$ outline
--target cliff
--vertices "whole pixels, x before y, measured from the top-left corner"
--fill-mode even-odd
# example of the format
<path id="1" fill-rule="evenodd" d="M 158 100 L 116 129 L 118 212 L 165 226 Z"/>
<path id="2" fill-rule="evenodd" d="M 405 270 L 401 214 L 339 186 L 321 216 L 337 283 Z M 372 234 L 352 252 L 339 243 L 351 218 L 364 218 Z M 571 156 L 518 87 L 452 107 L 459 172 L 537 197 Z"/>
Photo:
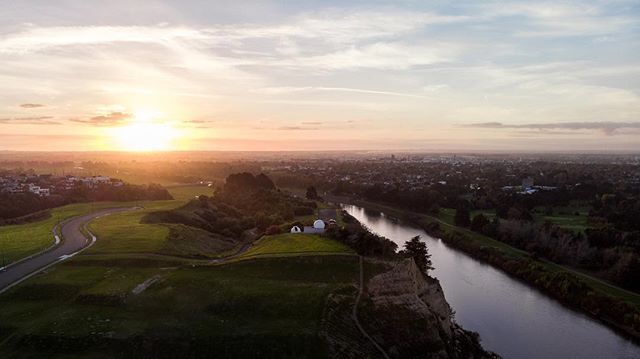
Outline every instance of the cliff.
<path id="1" fill-rule="evenodd" d="M 452 311 L 437 280 L 422 274 L 411 258 L 394 263 L 389 263 L 390 269 L 383 273 L 373 276 L 366 285 L 367 300 L 363 304 L 361 311 L 361 320 L 366 329 L 385 350 L 390 357 L 403 358 L 497 358 L 495 354 L 486 352 L 479 343 L 477 334 L 462 329 L 453 319 Z"/>

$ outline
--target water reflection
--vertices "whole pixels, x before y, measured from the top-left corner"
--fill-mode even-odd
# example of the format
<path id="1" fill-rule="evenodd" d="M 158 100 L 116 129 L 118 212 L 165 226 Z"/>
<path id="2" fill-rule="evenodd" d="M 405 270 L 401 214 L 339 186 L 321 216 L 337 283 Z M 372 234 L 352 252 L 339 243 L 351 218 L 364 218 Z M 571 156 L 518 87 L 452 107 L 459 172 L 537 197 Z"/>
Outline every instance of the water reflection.
<path id="1" fill-rule="evenodd" d="M 568 309 L 534 289 L 509 277 L 499 270 L 477 261 L 461 252 L 448 248 L 441 240 L 432 238 L 419 228 L 392 220 L 378 212 L 365 211 L 362 207 L 344 205 L 345 210 L 376 233 L 392 240 L 401 248 L 407 240 L 418 234 L 427 241 L 435 269 L 432 274 L 440 280 L 447 300 L 456 312 L 456 321 L 465 328 L 480 333 L 483 346 L 507 358 L 582 358 L 586 359 L 615 358 L 625 359 L 640 358 L 640 347 L 627 340 L 599 323 L 586 316 Z"/>

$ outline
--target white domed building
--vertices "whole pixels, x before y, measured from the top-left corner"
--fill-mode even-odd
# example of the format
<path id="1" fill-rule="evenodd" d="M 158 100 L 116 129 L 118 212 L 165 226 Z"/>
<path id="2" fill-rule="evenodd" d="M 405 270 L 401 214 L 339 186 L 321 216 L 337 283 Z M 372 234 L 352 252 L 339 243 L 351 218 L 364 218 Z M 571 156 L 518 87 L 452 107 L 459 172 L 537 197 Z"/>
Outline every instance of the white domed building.
<path id="1" fill-rule="evenodd" d="M 290 231 L 290 233 L 301 233 L 302 231 L 300 227 L 298 226 L 293 226 Z"/>
<path id="2" fill-rule="evenodd" d="M 324 230 L 326 225 L 324 221 L 320 219 L 319 219 L 314 222 L 313 227 L 316 229 L 320 229 Z"/>
<path id="3" fill-rule="evenodd" d="M 303 230 L 303 233 L 308 234 L 320 234 L 325 232 L 326 225 L 324 221 L 320 219 L 318 219 L 314 221 L 313 226 L 305 226 Z"/>

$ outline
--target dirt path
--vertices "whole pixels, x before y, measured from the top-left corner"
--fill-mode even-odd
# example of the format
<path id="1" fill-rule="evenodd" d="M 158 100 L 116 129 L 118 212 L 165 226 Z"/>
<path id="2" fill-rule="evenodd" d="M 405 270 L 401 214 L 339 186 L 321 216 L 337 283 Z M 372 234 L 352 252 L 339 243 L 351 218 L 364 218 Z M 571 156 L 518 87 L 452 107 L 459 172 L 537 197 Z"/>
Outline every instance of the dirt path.
<path id="1" fill-rule="evenodd" d="M 355 323 L 358 328 L 363 335 L 365 337 L 371 342 L 385 359 L 390 359 L 386 352 L 384 350 L 365 330 L 361 324 L 358 318 L 357 313 L 360 301 L 363 293 L 364 288 L 363 257 L 359 255 L 359 292 L 356 299 L 353 309 L 352 316 Z"/>

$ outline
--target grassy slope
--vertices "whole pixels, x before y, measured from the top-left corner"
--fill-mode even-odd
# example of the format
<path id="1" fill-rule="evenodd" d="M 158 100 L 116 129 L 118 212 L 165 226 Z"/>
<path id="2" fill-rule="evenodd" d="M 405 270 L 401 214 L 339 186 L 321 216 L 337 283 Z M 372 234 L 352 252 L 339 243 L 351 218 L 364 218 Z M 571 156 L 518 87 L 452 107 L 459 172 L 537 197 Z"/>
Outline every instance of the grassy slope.
<path id="1" fill-rule="evenodd" d="M 10 263 L 47 248 L 53 244 L 54 239 L 52 233 L 54 226 L 58 223 L 66 219 L 103 208 L 125 206 L 127 205 L 122 203 L 105 202 L 92 204 L 87 203 L 75 204 L 65 206 L 52 209 L 50 218 L 44 220 L 26 224 L 6 226 L 0 227 L 0 257 L 4 253 L 4 258 L 6 265 Z"/>
<path id="2" fill-rule="evenodd" d="M 158 340 L 162 343 L 184 342 L 185 338 L 200 345 L 213 342 L 216 356 L 237 357 L 258 352 L 271 357 L 323 357 L 325 348 L 319 334 L 326 297 L 331 292 L 355 285 L 358 273 L 358 258 L 343 244 L 317 236 L 299 236 L 286 234 L 266 237 L 254 248 L 254 254 L 265 254 L 266 258 L 250 258 L 215 266 L 192 266 L 204 262 L 156 255 L 166 248 L 168 227 L 160 224 L 139 224 L 145 212 L 182 205 L 182 200 L 143 203 L 145 210 L 110 215 L 97 220 L 90 225 L 100 238 L 93 247 L 68 261 L 30 279 L 0 296 L 0 357 L 82 356 L 111 357 L 118 354 L 109 350 L 131 350 L 130 346 L 140 345 L 139 340 Z M 140 294 L 133 294 L 133 289 L 150 278 L 159 279 Z M 183 188 L 181 199 L 193 198 L 193 192 Z M 171 345 L 169 349 L 186 350 L 182 345 Z M 304 256 L 292 256 L 290 252 L 306 252 Z M 326 252 L 345 255 L 317 255 Z M 152 253 L 141 256 L 140 252 Z"/>
<path id="3" fill-rule="evenodd" d="M 287 233 L 263 237 L 247 252 L 242 257 L 250 257 L 266 255 L 295 255 L 305 253 L 354 253 L 348 246 L 334 240 L 317 235 L 311 234 L 296 234 Z"/>
<path id="4" fill-rule="evenodd" d="M 74 350 L 86 350 L 83 354 L 94 355 L 105 351 L 99 344 L 106 337 L 116 336 L 127 345 L 134 345 L 136 338 L 170 340 L 196 340 L 199 344 L 216 341 L 215 350 L 224 350 L 228 356 L 241 357 L 241 352 L 273 352 L 275 357 L 290 355 L 297 357 L 310 357 L 323 353 L 323 345 L 318 335 L 325 301 L 328 294 L 341 288 L 352 286 L 357 277 L 357 256 L 327 256 L 271 258 L 248 260 L 215 267 L 182 267 L 174 269 L 141 267 L 93 266 L 80 256 L 0 296 L 0 356 L 18 353 L 22 356 L 55 355 L 57 349 L 71 355 Z M 153 276 L 161 279 L 136 296 L 131 291 L 139 284 Z M 29 339 L 41 343 L 42 348 L 34 349 Z M 108 298 L 122 298 L 114 305 Z M 74 344 L 66 347 L 58 344 L 66 341 Z"/>
<path id="5" fill-rule="evenodd" d="M 162 343 L 193 341 L 199 346 L 215 343 L 213 348 L 218 356 L 237 357 L 258 352 L 274 357 L 323 357 L 324 345 L 318 335 L 327 294 L 340 289 L 353 286 L 357 279 L 358 261 L 356 256 L 313 255 L 313 251 L 336 253 L 351 253 L 349 249 L 340 243 L 317 236 L 280 235 L 267 237 L 254 249 L 261 253 L 272 253 L 265 258 L 244 258 L 240 261 L 214 266 L 191 266 L 203 262 L 155 255 L 139 256 L 139 251 L 159 251 L 166 243 L 166 226 L 157 224 L 140 224 L 139 219 L 145 212 L 180 205 L 180 200 L 145 203 L 146 210 L 118 214 L 97 219 L 92 225 L 100 238 L 94 247 L 0 295 L 0 357 L 83 356 L 117 357 L 111 350 L 132 350 L 139 340 L 158 340 Z M 133 294 L 132 289 L 151 278 L 160 279 L 140 294 Z M 306 256 L 290 256 L 291 252 L 306 251 Z M 168 350 L 175 348 L 184 354 L 185 347 L 171 345 Z"/>
<path id="6" fill-rule="evenodd" d="M 66 219 L 104 208 L 142 205 L 149 209 L 165 209 L 177 207 L 198 194 L 212 194 L 212 190 L 204 186 L 181 186 L 168 188 L 176 200 L 170 201 L 144 202 L 111 202 L 81 203 L 69 205 L 52 209 L 50 218 L 40 221 L 25 224 L 0 227 L 0 267 L 3 263 L 8 264 L 47 248 L 53 244 L 52 228 L 58 223 Z M 125 214 L 136 217 L 139 212 Z"/>

